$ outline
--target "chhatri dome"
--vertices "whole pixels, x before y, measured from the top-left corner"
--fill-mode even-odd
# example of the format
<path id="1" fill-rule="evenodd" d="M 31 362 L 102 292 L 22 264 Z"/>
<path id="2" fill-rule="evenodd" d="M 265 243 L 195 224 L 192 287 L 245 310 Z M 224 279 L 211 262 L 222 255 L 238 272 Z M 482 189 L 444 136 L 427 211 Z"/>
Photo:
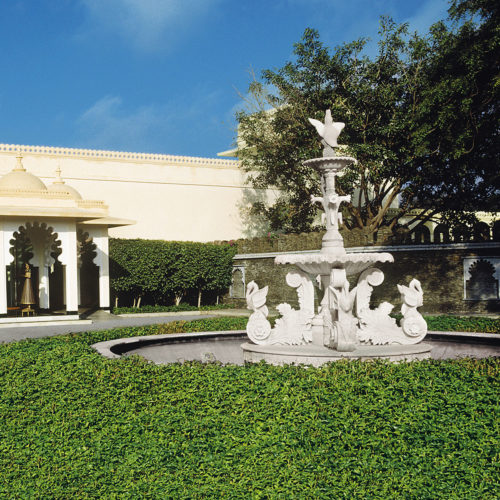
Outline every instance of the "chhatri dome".
<path id="1" fill-rule="evenodd" d="M 48 191 L 66 194 L 69 194 L 70 197 L 74 199 L 82 199 L 82 197 L 78 191 L 74 188 L 65 184 L 61 177 L 61 170 L 58 165 L 56 172 L 56 180 L 52 184 L 48 186 Z"/>
<path id="2" fill-rule="evenodd" d="M 20 154 L 17 158 L 17 163 L 13 170 L 0 178 L 0 190 L 25 191 L 34 191 L 47 190 L 47 188 L 43 182 L 36 176 L 26 171 L 22 163 L 22 157 Z"/>
<path id="3" fill-rule="evenodd" d="M 19 151 L 15 167 L 0 179 L 0 316 L 7 316 L 11 311 L 29 312 L 24 306 L 35 303 L 35 309 L 43 311 L 66 310 L 67 316 L 77 320 L 79 307 L 91 305 L 106 309 L 110 308 L 108 229 L 134 223 L 133 221 L 111 217 L 108 213 L 108 207 L 103 200 L 84 200 L 78 191 L 61 180 L 61 169 L 57 168 L 55 181 L 47 186 L 40 178 L 26 171 Z M 24 286 L 26 276 L 18 272 L 17 262 L 38 269 L 32 291 L 34 298 L 28 297 L 31 303 L 19 302 L 17 290 Z M 96 251 L 88 255 L 98 272 L 98 276 L 93 272 L 89 274 L 81 265 L 82 238 L 91 242 Z M 32 248 L 29 253 L 13 251 L 13 248 L 21 248 L 26 242 L 18 236 L 23 232 Z M 6 269 L 14 262 L 14 271 Z M 57 247 L 60 251 L 55 257 L 54 250 Z"/>
<path id="4" fill-rule="evenodd" d="M 13 170 L 0 178 L 0 190 L 4 190 L 17 192 L 21 191 L 26 192 L 31 192 L 35 195 L 41 191 L 50 192 L 68 196 L 73 199 L 78 200 L 82 199 L 80 193 L 74 188 L 65 184 L 61 177 L 61 170 L 59 166 L 56 171 L 56 180 L 47 187 L 40 178 L 26 171 L 22 163 L 22 157 L 20 154 L 17 158 L 17 164 Z"/>

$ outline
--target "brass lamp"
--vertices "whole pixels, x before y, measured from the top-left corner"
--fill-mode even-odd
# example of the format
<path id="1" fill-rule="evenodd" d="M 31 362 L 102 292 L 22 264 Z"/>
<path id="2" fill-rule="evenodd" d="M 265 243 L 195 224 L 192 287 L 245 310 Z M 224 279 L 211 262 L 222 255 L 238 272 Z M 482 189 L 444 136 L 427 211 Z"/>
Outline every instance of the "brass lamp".
<path id="1" fill-rule="evenodd" d="M 34 314 L 35 310 L 31 308 L 31 305 L 36 303 L 31 281 L 31 273 L 30 269 L 29 264 L 25 263 L 25 273 L 24 275 L 25 279 L 21 296 L 21 301 L 20 299 L 21 306 L 28 306 L 20 310 L 23 316 L 25 312 L 29 316 L 30 314 Z"/>

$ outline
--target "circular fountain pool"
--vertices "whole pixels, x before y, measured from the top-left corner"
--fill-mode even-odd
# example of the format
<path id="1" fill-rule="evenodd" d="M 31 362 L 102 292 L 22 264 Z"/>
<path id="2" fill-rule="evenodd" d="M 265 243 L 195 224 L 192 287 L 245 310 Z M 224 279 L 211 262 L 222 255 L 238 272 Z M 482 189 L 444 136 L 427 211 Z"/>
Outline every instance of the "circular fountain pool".
<path id="1" fill-rule="evenodd" d="M 227 364 L 244 365 L 242 345 L 248 340 L 245 331 L 227 331 L 225 332 L 210 332 L 179 334 L 156 335 L 141 337 L 126 338 L 94 344 L 94 348 L 103 355 L 109 358 L 118 358 L 122 356 L 139 355 L 156 364 L 165 364 L 189 361 L 216 362 Z M 426 343 L 432 348 L 431 359 L 454 359 L 463 357 L 480 358 L 500 356 L 500 335 L 495 334 L 469 335 L 438 332 L 430 332 L 426 338 Z"/>

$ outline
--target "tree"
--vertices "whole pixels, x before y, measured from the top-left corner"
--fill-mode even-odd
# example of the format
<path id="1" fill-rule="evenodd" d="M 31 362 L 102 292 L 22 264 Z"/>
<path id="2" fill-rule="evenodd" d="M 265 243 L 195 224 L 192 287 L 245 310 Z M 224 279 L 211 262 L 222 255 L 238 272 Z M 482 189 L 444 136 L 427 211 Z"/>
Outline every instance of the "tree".
<path id="1" fill-rule="evenodd" d="M 278 187 L 282 193 L 272 205 L 254 203 L 253 212 L 267 217 L 272 229 L 294 233 L 313 229 L 317 209 L 310 202 L 311 195 L 319 195 L 318 174 L 301 163 L 305 160 L 320 155 L 320 145 L 314 129 L 308 125 L 307 117 L 323 119 L 325 109 L 331 109 L 334 120 L 347 122 L 340 141 L 348 145 L 345 151 L 359 160 L 337 182 L 339 194 L 357 194 L 344 208 L 344 222 L 348 229 L 359 228 L 375 233 L 384 226 L 394 229 L 405 219 L 404 226 L 409 227 L 417 218 L 420 225 L 438 213 L 458 213 L 487 208 L 498 193 L 498 96 L 499 82 L 498 59 L 499 48 L 498 9 L 491 0 L 455 0 L 448 11 L 454 24 L 449 28 L 443 21 L 434 25 L 427 36 L 409 35 L 407 25 L 398 26 L 389 18 L 382 18 L 378 54 L 372 59 L 362 53 L 366 42 L 362 39 L 337 47 L 332 53 L 322 44 L 316 31 L 307 28 L 300 43 L 295 44 L 295 60 L 276 70 L 264 70 L 261 81 L 254 80 L 250 86 L 250 94 L 258 108 L 238 113 L 240 139 L 243 145 L 238 152 L 242 165 L 255 188 Z M 413 209 L 419 209 L 419 216 L 408 217 Z M 390 209 L 399 199 L 399 210 Z"/>
<path id="2" fill-rule="evenodd" d="M 192 242 L 169 242 L 158 240 L 146 240 L 110 239 L 110 269 L 111 285 L 114 292 L 123 296 L 132 295 L 134 299 L 134 304 L 140 305 L 142 299 L 154 303 L 167 303 L 173 299 L 176 305 L 194 293 L 198 294 L 198 306 L 201 305 L 202 292 L 222 294 L 230 287 L 232 275 L 232 261 L 237 248 L 229 245 L 220 245 Z"/>

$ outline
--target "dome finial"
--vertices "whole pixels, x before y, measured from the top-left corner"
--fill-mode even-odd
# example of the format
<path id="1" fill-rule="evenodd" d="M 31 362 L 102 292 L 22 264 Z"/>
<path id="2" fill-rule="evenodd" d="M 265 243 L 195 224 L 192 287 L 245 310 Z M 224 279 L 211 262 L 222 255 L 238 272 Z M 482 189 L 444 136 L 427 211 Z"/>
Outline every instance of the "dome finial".
<path id="1" fill-rule="evenodd" d="M 65 184 L 61 176 L 61 169 L 59 163 L 56 170 L 56 179 L 54 182 L 54 184 Z"/>
<path id="2" fill-rule="evenodd" d="M 56 174 L 55 179 L 52 184 L 48 186 L 48 190 L 52 192 L 58 193 L 62 195 L 68 196 L 74 199 L 82 199 L 80 193 L 73 187 L 66 184 L 61 175 L 61 168 L 59 162 L 54 174 Z"/>
<path id="3" fill-rule="evenodd" d="M 16 157 L 17 161 L 15 168 L 12 170 L 15 171 L 26 172 L 26 170 L 23 165 L 22 161 L 23 157 L 21 152 L 19 149 L 18 154 Z"/>

